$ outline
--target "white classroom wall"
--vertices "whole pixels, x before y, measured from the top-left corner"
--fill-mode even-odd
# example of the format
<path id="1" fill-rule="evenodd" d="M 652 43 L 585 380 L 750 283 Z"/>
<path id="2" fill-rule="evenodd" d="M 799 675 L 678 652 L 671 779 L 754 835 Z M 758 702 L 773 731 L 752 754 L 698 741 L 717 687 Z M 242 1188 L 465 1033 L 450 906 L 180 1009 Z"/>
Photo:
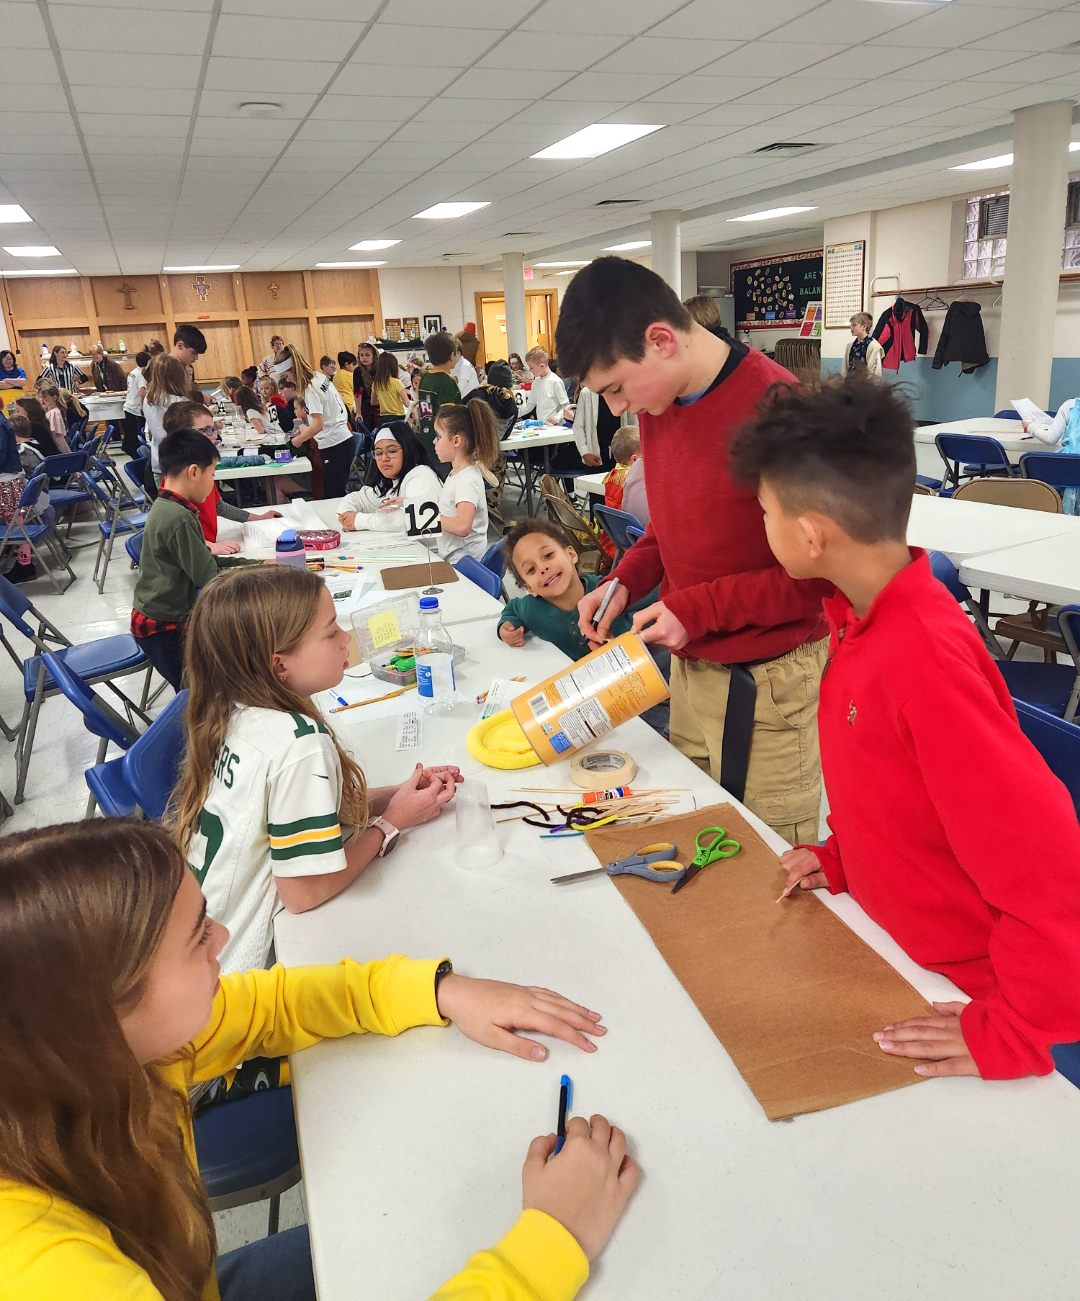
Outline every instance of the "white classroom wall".
<path id="1" fill-rule="evenodd" d="M 502 292 L 503 286 L 501 270 L 485 270 L 477 267 L 452 265 L 440 267 L 380 268 L 378 272 L 383 318 L 419 317 L 422 328 L 424 315 L 440 314 L 445 328 L 456 334 L 467 321 L 476 321 L 475 292 Z M 534 278 L 526 283 L 527 288 L 556 289 L 560 302 L 568 277 L 546 276 L 534 271 Z"/>

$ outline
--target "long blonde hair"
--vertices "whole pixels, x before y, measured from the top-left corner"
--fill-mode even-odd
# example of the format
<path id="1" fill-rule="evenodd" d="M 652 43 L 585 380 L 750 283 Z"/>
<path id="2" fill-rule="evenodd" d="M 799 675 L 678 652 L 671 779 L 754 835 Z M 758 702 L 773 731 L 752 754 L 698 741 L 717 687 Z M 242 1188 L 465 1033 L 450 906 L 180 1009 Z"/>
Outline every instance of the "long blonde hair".
<path id="1" fill-rule="evenodd" d="M 184 364 L 170 354 L 161 354 L 154 359 L 147 386 L 146 401 L 149 405 L 165 406 L 167 397 L 172 396 L 188 399 L 190 392 L 191 384 Z"/>
<path id="2" fill-rule="evenodd" d="M 287 342 L 282 351 L 289 356 L 292 371 L 296 380 L 297 391 L 302 397 L 313 378 L 315 373 L 313 367 L 295 345 Z"/>
<path id="3" fill-rule="evenodd" d="M 124 1035 L 119 1018 L 141 999 L 187 865 L 174 840 L 159 824 L 123 819 L 101 819 L 28 830 L 0 840 L 0 1058 L 0 1170 L 4 1177 L 65 1200 L 102 1222 L 123 1254 L 144 1270 L 166 1301 L 197 1301 L 213 1270 L 217 1241 L 203 1186 L 186 1152 L 176 1114 L 188 1101 L 165 1082 L 157 1066 L 139 1064 Z"/>
<path id="4" fill-rule="evenodd" d="M 186 753 L 170 816 L 175 825 L 180 845 L 185 850 L 197 828 L 235 705 L 241 705 L 299 714 L 323 723 L 322 715 L 310 697 L 302 696 L 274 673 L 273 655 L 293 652 L 316 619 L 324 583 L 315 573 L 289 566 L 268 565 L 234 570 L 211 579 L 196 601 L 186 639 L 186 677 L 191 691 L 186 716 Z M 362 827 L 368 822 L 367 788 L 363 772 L 329 730 L 342 769 L 342 792 L 339 810 L 342 822 Z"/>

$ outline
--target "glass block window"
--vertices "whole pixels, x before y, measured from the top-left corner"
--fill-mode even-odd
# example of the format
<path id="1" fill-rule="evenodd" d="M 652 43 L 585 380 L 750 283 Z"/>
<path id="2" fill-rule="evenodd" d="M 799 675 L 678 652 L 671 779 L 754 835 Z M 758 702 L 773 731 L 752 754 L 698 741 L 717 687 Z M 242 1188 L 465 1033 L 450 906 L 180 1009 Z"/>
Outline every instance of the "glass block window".
<path id="1" fill-rule="evenodd" d="M 967 201 L 963 276 L 964 280 L 981 279 L 1004 274 L 1007 243 L 1008 190 L 1004 189 L 987 195 L 973 196 Z"/>

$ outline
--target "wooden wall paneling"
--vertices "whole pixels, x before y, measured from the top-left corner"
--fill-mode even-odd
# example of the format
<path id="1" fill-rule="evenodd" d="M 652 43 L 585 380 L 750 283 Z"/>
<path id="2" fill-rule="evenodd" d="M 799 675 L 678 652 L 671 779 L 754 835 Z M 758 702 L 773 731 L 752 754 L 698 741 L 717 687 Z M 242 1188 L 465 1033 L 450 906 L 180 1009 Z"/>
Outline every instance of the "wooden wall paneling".
<path id="1" fill-rule="evenodd" d="M 6 285 L 11 310 L 17 319 L 61 318 L 86 324 L 86 309 L 79 277 L 39 278 L 8 278 Z"/>
<path id="2" fill-rule="evenodd" d="M 166 334 L 161 340 L 167 350 L 171 346 L 176 320 L 176 312 L 172 297 L 169 277 L 161 276 L 158 281 L 161 294 L 163 308 L 166 320 Z"/>
<path id="3" fill-rule="evenodd" d="M 133 355 L 141 349 L 152 338 L 157 338 L 168 348 L 171 344 L 171 334 L 162 318 L 155 321 L 130 321 L 117 325 L 100 325 L 100 338 L 105 347 L 111 351 L 116 351 L 123 339 L 126 353 Z"/>
<path id="4" fill-rule="evenodd" d="M 305 297 L 303 275 L 298 271 L 244 273 L 242 279 L 242 291 L 248 315 L 280 315 L 288 317 L 305 313 L 309 305 Z"/>
<path id="5" fill-rule="evenodd" d="M 103 327 L 107 324 L 126 326 L 130 320 L 136 323 L 162 321 L 164 316 L 161 288 L 157 276 L 98 276 L 90 278 L 97 318 Z"/>
<path id="6" fill-rule="evenodd" d="M 236 313 L 237 305 L 232 274 L 227 272 L 209 272 L 204 274 L 185 273 L 165 276 L 175 313 L 181 318 L 194 319 L 200 314 Z M 205 297 L 200 297 L 199 286 L 205 290 Z"/>
<path id="7" fill-rule="evenodd" d="M 280 335 L 288 343 L 293 343 L 310 360 L 312 348 L 308 319 L 305 315 L 296 317 L 249 318 L 249 335 L 253 359 L 248 364 L 259 364 L 263 358 L 271 353 L 270 340 L 275 335 Z"/>
<path id="8" fill-rule="evenodd" d="M 377 274 L 374 270 L 362 269 L 339 269 L 335 270 L 317 270 L 310 272 L 314 306 L 320 315 L 330 313 L 354 313 L 360 315 L 374 315 L 379 299 Z"/>
<path id="9" fill-rule="evenodd" d="M 89 331 L 91 343 L 98 342 L 100 338 L 99 333 L 99 324 L 91 284 L 89 277 L 78 277 L 80 284 Z"/>
<path id="10" fill-rule="evenodd" d="M 313 349 L 318 345 L 319 338 L 318 319 L 315 309 L 315 293 L 312 271 L 305 269 L 302 273 L 310 344 Z M 307 355 L 314 371 L 318 371 L 319 355 L 310 350 Z"/>
<path id="11" fill-rule="evenodd" d="M 207 351 L 195 364 L 195 376 L 200 383 L 217 382 L 225 375 L 237 375 L 250 364 L 245 357 L 246 350 L 239 321 L 234 319 L 204 322 L 196 322 L 207 339 Z"/>
<path id="12" fill-rule="evenodd" d="M 19 330 L 22 350 L 19 361 L 31 383 L 40 375 L 44 362 L 40 355 L 43 343 L 50 350 L 59 343 L 70 348 L 72 342 L 77 344 L 81 357 L 71 358 L 75 365 L 89 375 L 89 348 L 93 341 L 88 326 L 69 326 L 63 329 L 51 328 L 32 328 Z"/>
<path id="13" fill-rule="evenodd" d="M 342 315 L 340 316 L 319 316 L 318 321 L 318 356 L 313 357 L 313 364 L 317 365 L 320 356 L 325 353 L 336 359 L 339 351 L 349 351 L 355 355 L 359 343 L 367 340 L 369 333 L 373 332 L 373 317 L 369 315 Z"/>

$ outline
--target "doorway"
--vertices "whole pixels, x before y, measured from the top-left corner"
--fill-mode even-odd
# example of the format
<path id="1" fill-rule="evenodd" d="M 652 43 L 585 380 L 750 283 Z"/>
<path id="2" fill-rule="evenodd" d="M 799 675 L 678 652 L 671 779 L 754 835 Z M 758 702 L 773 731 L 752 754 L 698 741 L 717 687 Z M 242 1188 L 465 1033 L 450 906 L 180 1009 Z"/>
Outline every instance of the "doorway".
<path id="1" fill-rule="evenodd" d="M 480 343 L 479 359 L 483 364 L 489 359 L 507 359 L 508 350 L 504 294 L 500 293 L 475 292 L 476 318 Z M 558 306 L 557 289 L 528 289 L 526 293 L 526 306 L 527 350 L 536 346 L 543 347 L 549 354 L 553 354 L 555 333 L 558 320 Z"/>

